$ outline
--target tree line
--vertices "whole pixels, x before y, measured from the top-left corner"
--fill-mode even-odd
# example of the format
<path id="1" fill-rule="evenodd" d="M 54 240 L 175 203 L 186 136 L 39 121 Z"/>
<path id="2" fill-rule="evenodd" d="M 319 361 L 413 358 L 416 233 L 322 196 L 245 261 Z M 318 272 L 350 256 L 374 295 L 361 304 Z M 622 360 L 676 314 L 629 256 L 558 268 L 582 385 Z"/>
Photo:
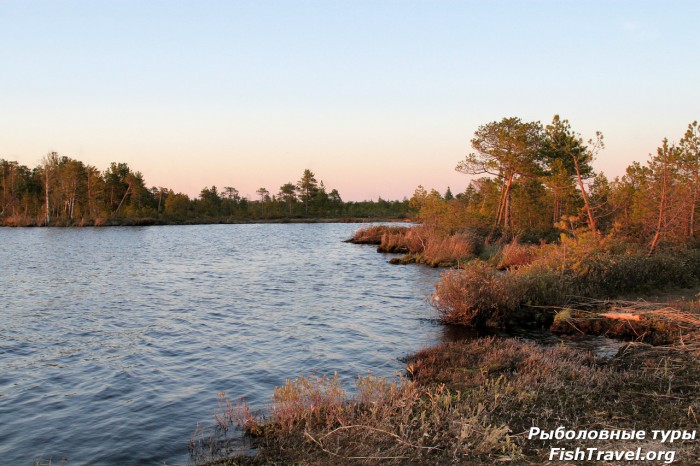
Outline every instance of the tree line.
<path id="1" fill-rule="evenodd" d="M 539 122 L 525 122 L 518 118 L 506 118 L 480 126 L 471 141 L 473 151 L 457 164 L 456 170 L 465 174 L 482 176 L 471 181 L 464 192 L 453 195 L 449 188 L 444 194 L 418 186 L 409 203 L 424 224 L 449 234 L 468 228 L 483 231 L 487 240 L 556 241 L 563 231 L 574 235 L 583 231 L 600 238 L 612 235 L 645 245 L 650 255 L 662 245 L 686 245 L 696 243 L 698 226 L 697 212 L 700 195 L 700 126 L 693 121 L 677 143 L 664 138 L 656 152 L 649 155 L 646 163 L 633 162 L 626 170 L 625 174 L 610 180 L 602 173 L 595 173 L 591 163 L 604 146 L 603 134 L 599 132 L 587 140 L 573 130 L 569 122 L 556 115 L 550 124 L 544 126 Z"/>
<path id="2" fill-rule="evenodd" d="M 298 181 L 285 183 L 275 194 L 262 186 L 256 192 L 257 197 L 252 199 L 242 196 L 235 187 L 227 186 L 220 189 L 215 186 L 203 188 L 197 198 L 162 187 L 148 187 L 141 172 L 132 170 L 126 163 L 113 163 L 104 171 L 75 159 L 51 151 L 33 168 L 0 158 L 0 224 L 7 226 L 68 226 L 179 223 L 210 223 L 284 219 L 347 218 L 399 218 L 407 216 L 408 201 L 384 201 L 344 202 L 336 189 L 328 190 L 322 181 L 317 181 L 314 173 L 306 169 Z"/>

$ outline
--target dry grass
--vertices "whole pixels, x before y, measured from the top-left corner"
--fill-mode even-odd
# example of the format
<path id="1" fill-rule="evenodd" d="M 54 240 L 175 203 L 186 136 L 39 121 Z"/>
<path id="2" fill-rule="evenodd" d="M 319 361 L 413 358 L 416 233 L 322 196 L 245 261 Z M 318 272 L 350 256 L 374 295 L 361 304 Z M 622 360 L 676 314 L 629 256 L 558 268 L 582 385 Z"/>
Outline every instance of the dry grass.
<path id="1" fill-rule="evenodd" d="M 284 389 L 277 392 L 269 418 L 259 420 L 261 436 L 256 438 L 257 455 L 253 457 L 240 456 L 218 464 L 402 464 L 460 464 L 475 465 L 511 462 L 518 464 L 545 464 L 551 446 L 577 447 L 605 447 L 594 441 L 571 440 L 553 441 L 527 440 L 527 433 L 533 425 L 547 431 L 562 426 L 575 429 L 629 429 L 650 431 L 656 429 L 698 429 L 700 425 L 694 413 L 700 413 L 700 365 L 697 359 L 682 348 L 657 348 L 638 343 L 628 344 L 613 360 L 605 361 L 561 347 L 543 347 L 513 339 L 483 338 L 465 342 L 442 345 L 422 351 L 409 359 L 407 371 L 411 377 L 391 381 L 369 377 L 358 379 L 355 397 L 347 397 L 335 378 L 308 378 L 301 382 L 288 382 Z M 700 455 L 700 444 L 695 442 L 673 443 L 683 464 L 692 464 Z M 632 449 L 645 445 L 626 442 L 609 447 Z"/>
<path id="2" fill-rule="evenodd" d="M 435 229 L 423 226 L 407 227 L 386 226 L 382 225 L 363 228 L 357 231 L 348 242 L 359 244 L 371 244 L 378 245 L 378 252 L 406 254 L 403 258 L 391 261 L 395 263 L 421 263 L 436 267 L 447 267 L 458 266 L 474 257 L 479 248 L 481 240 L 476 234 L 465 232 L 460 232 L 450 235 Z"/>
<path id="3" fill-rule="evenodd" d="M 441 235 L 436 233 L 427 236 L 425 243 L 425 247 L 422 253 L 423 258 L 422 262 L 426 263 L 434 267 L 441 266 L 454 266 L 469 260 L 474 257 L 477 250 L 477 240 L 473 235 L 466 233 L 459 233 L 448 236 Z"/>
<path id="4" fill-rule="evenodd" d="M 234 463 L 269 464 L 375 464 L 379 461 L 390 464 L 443 463 L 470 455 L 483 462 L 520 456 L 518 450 L 509 440 L 507 425 L 493 426 L 488 421 L 488 413 L 483 405 L 466 402 L 461 395 L 442 385 L 425 387 L 404 377 L 393 382 L 369 376 L 357 379 L 355 398 L 339 397 L 344 391 L 334 378 L 313 377 L 297 379 L 303 383 L 289 382 L 280 390 L 276 390 L 274 402 L 269 415 L 256 429 L 264 434 L 254 441 L 259 453 L 254 458 L 238 457 Z"/>
<path id="5" fill-rule="evenodd" d="M 521 267 L 531 264 L 536 258 L 540 251 L 540 247 L 533 245 L 526 245 L 520 244 L 514 239 L 512 242 L 504 246 L 500 253 L 500 257 L 497 266 L 498 269 L 508 269 Z"/>
<path id="6" fill-rule="evenodd" d="M 374 226 L 364 227 L 357 230 L 353 236 L 347 242 L 358 244 L 366 244 L 381 245 L 383 236 L 388 233 L 393 234 L 398 234 L 406 231 L 410 228 L 399 226 L 376 225 Z"/>
<path id="7" fill-rule="evenodd" d="M 407 228 L 403 229 L 394 229 L 385 231 L 382 236 L 377 252 L 394 253 L 415 253 L 423 251 L 423 245 L 420 237 L 415 232 L 415 228 Z"/>

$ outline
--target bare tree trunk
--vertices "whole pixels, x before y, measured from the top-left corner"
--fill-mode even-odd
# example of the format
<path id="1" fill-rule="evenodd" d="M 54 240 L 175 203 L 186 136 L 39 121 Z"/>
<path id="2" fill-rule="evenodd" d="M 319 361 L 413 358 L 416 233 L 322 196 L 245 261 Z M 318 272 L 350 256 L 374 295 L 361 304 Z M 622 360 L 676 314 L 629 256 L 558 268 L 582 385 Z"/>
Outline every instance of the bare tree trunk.
<path id="1" fill-rule="evenodd" d="M 163 188 L 159 188 L 159 196 L 158 207 L 157 212 L 159 216 L 161 212 L 161 207 L 163 191 Z"/>
<path id="2" fill-rule="evenodd" d="M 697 202 L 697 193 L 695 193 L 692 200 L 691 205 L 690 215 L 689 222 L 689 236 L 692 240 L 695 236 L 695 213 Z"/>
<path id="3" fill-rule="evenodd" d="M 694 240 L 695 234 L 695 213 L 697 205 L 699 195 L 698 182 L 698 176 L 699 175 L 695 174 L 693 182 L 692 192 L 692 196 L 690 204 L 688 232 L 688 237 Z"/>
<path id="4" fill-rule="evenodd" d="M 72 193 L 70 197 L 70 207 L 69 218 L 72 220 L 74 216 L 75 199 L 76 199 L 77 186 L 74 186 L 73 192 Z"/>
<path id="5" fill-rule="evenodd" d="M 8 204 L 7 199 L 7 180 L 5 170 L 5 165 L 3 164 L 2 182 L 3 188 L 3 197 L 2 210 L 0 213 L 0 215 L 3 215 Z"/>
<path id="6" fill-rule="evenodd" d="M 509 224 L 510 218 L 510 192 L 513 181 L 513 175 L 510 175 L 504 178 L 504 187 L 502 195 L 500 200 L 499 205 L 496 221 L 496 227 L 501 226 L 505 227 Z"/>
<path id="7" fill-rule="evenodd" d="M 658 167 L 662 170 L 661 177 L 661 191 L 660 195 L 658 219 L 654 236 L 650 245 L 648 256 L 651 256 L 655 250 L 659 242 L 663 225 L 664 216 L 666 209 L 668 189 L 668 162 L 667 158 L 669 155 L 664 152 L 664 156 L 661 167 Z M 663 153 L 659 150 L 659 156 Z M 666 148 L 664 140 L 664 150 Z"/>
<path id="8" fill-rule="evenodd" d="M 649 251 L 648 256 L 652 255 L 658 244 L 660 238 L 663 225 L 663 220 L 666 207 L 666 199 L 667 195 L 665 175 L 664 180 L 662 184 L 662 189 L 661 198 L 659 206 L 659 214 L 655 233 L 651 243 Z"/>
<path id="9" fill-rule="evenodd" d="M 45 204 L 46 212 L 45 221 L 45 225 L 48 226 L 50 221 L 50 212 L 49 189 L 49 169 L 48 162 L 45 166 Z"/>
<path id="10" fill-rule="evenodd" d="M 581 175 L 578 161 L 578 157 L 573 157 L 574 164 L 579 187 L 581 191 L 585 206 L 588 218 L 588 224 L 590 229 L 594 236 L 598 235 L 596 224 L 585 187 L 583 183 Z"/>
<path id="11" fill-rule="evenodd" d="M 125 200 L 128 195 L 131 188 L 131 186 L 129 186 L 125 192 L 125 193 L 120 202 L 118 206 L 114 212 L 115 214 L 118 212 Z"/>
<path id="12" fill-rule="evenodd" d="M 90 216 L 94 218 L 95 217 L 93 207 L 92 191 L 91 178 L 90 172 L 88 170 L 87 179 L 88 203 L 88 209 Z"/>
<path id="13" fill-rule="evenodd" d="M 505 180 L 503 185 L 502 192 L 500 197 L 499 202 L 496 219 L 495 220 L 494 225 L 496 228 L 500 226 L 502 218 L 505 203 L 506 189 Z"/>
<path id="14" fill-rule="evenodd" d="M 504 214 L 503 225 L 505 229 L 509 229 L 511 225 L 511 212 L 510 191 L 512 183 L 512 178 L 508 185 L 505 201 Z"/>

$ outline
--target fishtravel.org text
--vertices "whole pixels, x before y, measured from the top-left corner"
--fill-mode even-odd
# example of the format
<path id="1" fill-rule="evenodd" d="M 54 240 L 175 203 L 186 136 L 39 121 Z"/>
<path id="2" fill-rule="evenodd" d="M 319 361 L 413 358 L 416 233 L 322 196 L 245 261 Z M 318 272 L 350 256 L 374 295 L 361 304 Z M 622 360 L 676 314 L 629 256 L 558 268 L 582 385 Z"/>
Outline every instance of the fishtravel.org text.
<path id="1" fill-rule="evenodd" d="M 536 427 L 530 428 L 528 440 L 565 440 L 634 441 L 655 440 L 665 444 L 680 441 L 696 440 L 696 430 L 652 430 L 650 436 L 643 430 L 601 429 L 603 430 L 587 429 L 581 430 L 567 429 L 561 426 L 556 429 L 547 431 Z M 664 450 L 646 450 L 640 447 L 633 449 L 604 449 L 593 447 L 578 447 L 574 448 L 550 447 L 549 461 L 661 461 L 665 464 L 671 464 L 675 459 L 676 451 L 668 449 Z"/>

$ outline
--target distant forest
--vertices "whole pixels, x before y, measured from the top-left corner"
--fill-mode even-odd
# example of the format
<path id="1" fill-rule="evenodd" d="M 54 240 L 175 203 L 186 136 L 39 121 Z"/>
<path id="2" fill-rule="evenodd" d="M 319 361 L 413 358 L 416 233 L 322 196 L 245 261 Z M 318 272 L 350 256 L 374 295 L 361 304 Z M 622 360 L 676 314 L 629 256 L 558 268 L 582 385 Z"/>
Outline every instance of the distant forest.
<path id="1" fill-rule="evenodd" d="M 143 175 L 133 170 L 125 163 L 113 163 L 105 171 L 52 151 L 46 155 L 36 167 L 30 168 L 16 162 L 0 159 L 0 226 L 82 226 L 217 223 L 232 223 L 254 221 L 313 221 L 317 219 L 389 219 L 406 217 L 409 207 L 408 200 L 344 202 L 336 189 L 327 190 L 322 181 L 317 181 L 315 174 L 307 169 L 296 183 L 289 182 L 281 186 L 276 194 L 262 187 L 256 191 L 257 197 L 252 199 L 242 196 L 235 187 L 227 186 L 220 189 L 215 186 L 203 188 L 196 199 L 163 187 L 147 187 Z"/>

